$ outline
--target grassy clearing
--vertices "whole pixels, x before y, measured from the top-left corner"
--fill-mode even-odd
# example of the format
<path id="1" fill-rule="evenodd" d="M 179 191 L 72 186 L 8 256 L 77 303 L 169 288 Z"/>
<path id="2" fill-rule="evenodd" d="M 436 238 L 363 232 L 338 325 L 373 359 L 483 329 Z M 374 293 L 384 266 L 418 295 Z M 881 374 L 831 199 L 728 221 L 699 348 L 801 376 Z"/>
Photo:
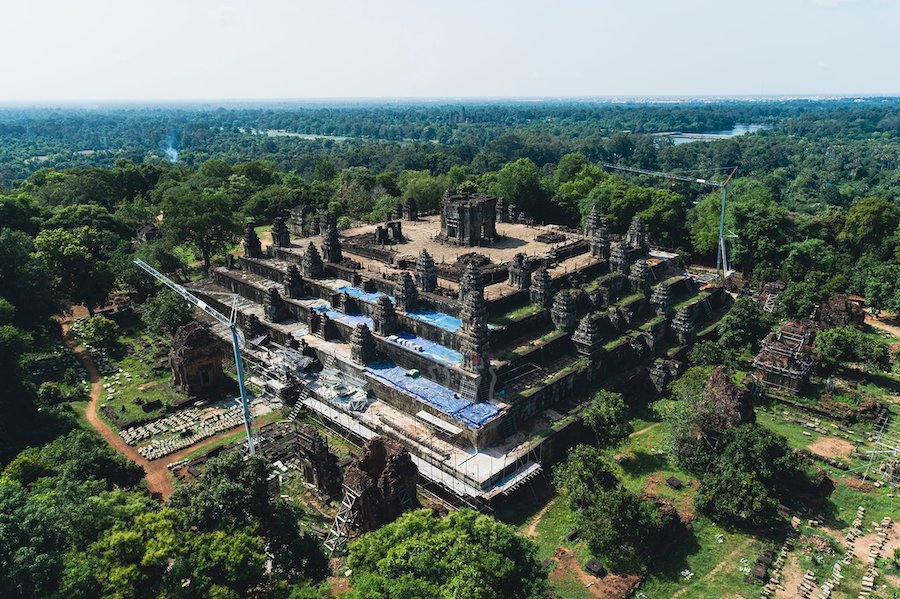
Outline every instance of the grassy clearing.
<path id="1" fill-rule="evenodd" d="M 124 428 L 137 421 L 158 417 L 174 407 L 175 403 L 187 398 L 173 387 L 167 360 L 168 341 L 159 336 L 147 332 L 139 321 L 122 323 L 122 333 L 119 338 L 120 349 L 110 356 L 109 365 L 113 371 L 101 376 L 101 384 L 111 386 L 102 388 L 99 403 L 100 407 L 109 406 L 119 418 L 120 425 Z M 102 413 L 98 411 L 107 423 L 117 431 L 119 427 Z M 146 411 L 143 406 L 159 401 L 157 407 Z M 127 378 L 126 373 L 131 375 L 131 380 Z"/>
<path id="2" fill-rule="evenodd" d="M 652 599 L 676 596 L 686 598 L 755 597 L 762 588 L 745 582 L 741 569 L 743 559 L 752 564 L 762 549 L 781 546 L 784 528 L 752 532 L 723 528 L 700 513 L 692 522 L 692 531 L 652 565 L 640 590 Z M 608 455 L 617 455 L 622 463 L 613 465 L 624 486 L 635 492 L 643 490 L 672 501 L 683 512 L 694 512 L 693 500 L 697 490 L 696 477 L 672 465 L 666 454 L 669 426 L 664 417 L 674 402 L 670 400 L 660 400 L 649 405 L 636 408 L 632 423 L 635 433 Z M 865 532 L 871 531 L 870 523 L 889 515 L 896 520 L 900 507 L 889 488 L 860 487 L 854 474 L 817 462 L 836 483 L 822 510 L 826 520 L 824 529 L 801 525 L 800 534 L 823 536 L 834 541 L 834 553 L 820 554 L 797 547 L 790 557 L 801 571 L 812 570 L 820 581 L 827 579 L 835 562 L 843 556 L 843 548 L 839 541 L 854 519 L 859 506 L 866 507 Z M 591 557 L 583 542 L 567 543 L 564 537 L 578 524 L 563 500 L 558 497 L 544 513 L 539 512 L 547 503 L 526 508 L 503 518 L 524 534 L 534 532 L 540 560 L 551 559 L 559 547 L 575 551 L 580 566 Z M 839 437 L 838 423 L 818 417 L 828 434 L 823 435 L 785 418 L 809 421 L 817 416 L 773 403 L 757 407 L 757 423 L 786 437 L 792 449 L 807 448 L 820 437 Z M 855 390 L 888 401 L 893 413 L 891 430 L 900 430 L 899 403 L 893 385 L 893 375 L 866 377 Z M 863 420 L 849 427 L 853 432 L 849 441 L 859 448 L 850 456 L 839 458 L 854 468 L 864 466 L 872 432 L 871 421 Z M 558 596 L 579 599 L 593 596 L 573 571 L 551 573 L 552 585 Z M 849 599 L 858 595 L 864 567 L 857 559 L 843 569 L 844 580 L 832 597 Z M 878 597 L 891 597 L 900 585 L 900 578 L 885 559 L 881 561 Z M 680 490 L 672 490 L 664 484 L 668 476 L 676 476 L 687 484 Z M 693 577 L 686 581 L 680 572 L 686 569 L 693 571 Z M 815 514 L 799 514 L 804 520 Z"/>
<path id="3" fill-rule="evenodd" d="M 527 305 L 511 310 L 504 314 L 495 316 L 489 319 L 489 323 L 498 326 L 504 326 L 514 322 L 519 319 L 532 315 L 540 311 L 540 307 L 533 304 L 527 304 Z"/>

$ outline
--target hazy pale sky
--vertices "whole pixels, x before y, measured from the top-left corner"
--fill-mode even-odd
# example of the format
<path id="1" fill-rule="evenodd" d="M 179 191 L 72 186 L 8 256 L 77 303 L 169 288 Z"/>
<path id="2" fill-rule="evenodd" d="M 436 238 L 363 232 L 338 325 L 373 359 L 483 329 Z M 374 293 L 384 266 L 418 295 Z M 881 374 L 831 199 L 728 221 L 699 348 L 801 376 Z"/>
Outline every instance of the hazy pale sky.
<path id="1" fill-rule="evenodd" d="M 0 102 L 84 100 L 158 100 L 389 97 L 443 97 L 848 94 L 900 94 L 900 0 L 444 0 L 254 0 L 0 0 Z"/>

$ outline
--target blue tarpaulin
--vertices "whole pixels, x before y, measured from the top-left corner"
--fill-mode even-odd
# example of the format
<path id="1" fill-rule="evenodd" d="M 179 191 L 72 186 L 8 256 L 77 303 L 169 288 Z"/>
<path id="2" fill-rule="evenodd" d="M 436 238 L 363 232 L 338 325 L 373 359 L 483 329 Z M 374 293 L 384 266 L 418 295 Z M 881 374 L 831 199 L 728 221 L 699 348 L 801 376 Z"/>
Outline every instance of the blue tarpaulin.
<path id="1" fill-rule="evenodd" d="M 352 297 L 370 303 L 376 303 L 379 297 L 386 294 L 379 292 L 366 292 L 360 288 L 348 285 L 337 287 L 337 291 L 345 292 Z M 393 303 L 394 299 L 393 296 L 388 296 Z"/>
<path id="2" fill-rule="evenodd" d="M 456 365 L 462 362 L 462 354 L 450 348 L 417 336 L 410 332 L 401 332 L 396 335 L 397 339 L 385 338 L 388 342 L 396 344 L 420 353 L 435 361 L 443 363 L 452 366 Z M 423 350 L 420 352 L 412 348 L 419 345 Z M 397 340 L 403 340 L 402 344 Z"/>
<path id="3" fill-rule="evenodd" d="M 417 319 L 450 332 L 457 332 L 461 325 L 460 319 L 444 313 L 424 308 L 416 308 L 407 314 L 411 317 Z"/>
<path id="4" fill-rule="evenodd" d="M 388 361 L 382 360 L 368 364 L 365 370 L 375 379 L 382 383 L 400 390 L 433 407 L 452 418 L 469 426 L 476 427 L 482 426 L 499 415 L 501 409 L 489 403 L 476 403 L 470 402 L 458 396 L 454 391 L 424 377 L 412 378 L 405 375 L 405 370 Z"/>
<path id="5" fill-rule="evenodd" d="M 313 308 L 313 310 L 324 314 L 333 320 L 341 322 L 350 326 L 355 327 L 359 322 L 364 323 L 368 326 L 370 330 L 373 329 L 373 323 L 372 319 L 361 314 L 349 315 L 339 311 L 334 310 L 325 305 L 318 305 Z"/>

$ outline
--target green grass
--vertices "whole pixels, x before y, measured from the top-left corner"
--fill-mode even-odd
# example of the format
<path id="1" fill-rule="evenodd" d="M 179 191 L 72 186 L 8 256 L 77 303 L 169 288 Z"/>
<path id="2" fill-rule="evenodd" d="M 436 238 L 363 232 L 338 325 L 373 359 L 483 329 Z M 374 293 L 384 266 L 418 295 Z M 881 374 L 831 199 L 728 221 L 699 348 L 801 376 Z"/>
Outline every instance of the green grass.
<path id="1" fill-rule="evenodd" d="M 198 448 L 188 453 L 184 459 L 193 459 L 207 454 L 217 448 L 237 442 L 246 438 L 246 433 L 244 428 L 224 436 L 207 445 Z M 282 414 L 278 411 L 273 411 L 254 418 L 254 425 L 258 428 L 283 419 Z"/>
<path id="2" fill-rule="evenodd" d="M 532 315 L 540 311 L 540 307 L 533 304 L 527 304 L 527 305 L 511 310 L 504 314 L 495 316 L 489 319 L 489 323 L 498 326 L 504 326 L 524 317 Z"/>
<path id="3" fill-rule="evenodd" d="M 783 541 L 781 528 L 763 535 L 723 527 L 698 513 L 689 533 L 651 566 L 640 590 L 651 598 L 670 597 L 683 590 L 682 598 L 756 597 L 762 587 L 747 584 L 740 569 L 742 557 L 752 565 L 761 549 L 779 547 Z M 638 434 L 627 439 L 608 455 L 619 454 L 627 459 L 620 465 L 613 465 L 624 487 L 636 492 L 643 490 L 672 501 L 682 510 L 693 512 L 696 476 L 681 470 L 670 462 L 664 453 L 668 443 L 669 426 L 663 417 L 672 406 L 673 400 L 659 400 L 651 404 L 636 407 L 632 425 Z M 866 508 L 865 532 L 869 532 L 871 523 L 889 515 L 896 520 L 899 506 L 887 487 L 861 491 L 846 484 L 854 475 L 817 462 L 836 483 L 822 510 L 828 527 L 837 530 L 840 537 L 853 520 L 860 505 Z M 565 541 L 566 534 L 576 526 L 575 518 L 561 497 L 545 512 L 535 529 L 538 560 L 550 559 L 559 546 L 574 549 L 580 566 L 591 557 L 582 541 L 572 544 Z M 757 423 L 786 437 L 792 449 L 805 448 L 821 435 L 798 424 L 784 421 L 784 408 L 777 403 L 765 408 L 757 408 Z M 796 548 L 790 555 L 803 570 L 813 570 L 821 582 L 830 576 L 832 566 L 842 555 L 842 545 L 838 543 L 835 553 L 817 558 Z M 552 586 L 559 596 L 574 599 L 593 597 L 575 574 L 551 574 Z M 849 598 L 858 596 L 863 567 L 855 560 L 843 570 L 845 577 L 833 598 Z M 530 506 L 503 518 L 524 533 L 545 504 Z M 858 433 L 850 442 L 860 442 L 862 451 L 869 447 L 870 421 L 863 421 L 852 428 Z M 883 576 L 879 579 L 880 590 L 875 596 L 890 597 L 893 589 L 891 579 Z M 689 484 L 677 491 L 664 486 L 665 478 L 674 475 Z M 801 526 L 801 533 L 833 538 L 824 529 Z M 839 432 L 828 419 L 821 418 L 821 426 L 829 431 L 827 436 L 836 436 Z M 843 460 L 854 466 L 863 465 L 865 456 L 861 454 Z M 789 410 L 788 417 L 807 420 L 813 417 L 797 410 Z M 679 573 L 688 568 L 695 574 L 687 582 Z M 883 573 L 890 573 L 888 563 L 884 560 L 879 567 Z M 896 413 L 898 406 L 895 400 L 890 409 Z M 722 535 L 724 543 L 717 542 L 716 535 Z M 884 387 L 873 383 L 878 390 L 885 391 Z"/>
<path id="4" fill-rule="evenodd" d="M 109 361 L 113 367 L 122 369 L 118 384 L 115 384 L 115 395 L 111 399 L 106 389 L 102 388 L 99 403 L 100 407 L 107 405 L 111 407 L 119 418 L 122 427 L 126 427 L 131 423 L 144 419 L 157 417 L 175 405 L 176 401 L 185 399 L 184 395 L 175 389 L 171 381 L 171 374 L 168 367 L 154 369 L 155 365 L 161 360 L 167 350 L 167 341 L 157 336 L 148 333 L 138 324 L 123 328 L 123 333 L 119 336 L 120 349 Z M 116 373 L 101 375 L 101 384 L 113 384 Z M 142 406 L 157 400 L 161 402 L 160 407 L 146 412 Z M 125 376 L 125 371 L 133 375 L 130 382 Z M 118 429 L 113 422 L 107 422 L 116 430 Z M 136 403 L 136 399 L 143 403 Z M 103 418 L 103 413 L 98 410 Z"/>
<path id="5" fill-rule="evenodd" d="M 686 298 L 675 304 L 672 308 L 676 311 L 682 308 L 692 305 L 701 301 L 711 295 L 711 292 L 707 290 L 703 290 L 697 294 Z"/>

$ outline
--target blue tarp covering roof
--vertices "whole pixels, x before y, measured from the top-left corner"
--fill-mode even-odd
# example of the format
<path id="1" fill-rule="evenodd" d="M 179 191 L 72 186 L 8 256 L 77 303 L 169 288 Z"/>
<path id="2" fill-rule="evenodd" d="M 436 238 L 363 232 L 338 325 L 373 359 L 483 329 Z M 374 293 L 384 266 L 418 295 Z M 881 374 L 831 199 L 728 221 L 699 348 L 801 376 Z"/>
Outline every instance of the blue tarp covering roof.
<path id="1" fill-rule="evenodd" d="M 372 319 L 361 314 L 349 315 L 339 311 L 334 310 L 325 305 L 318 305 L 313 307 L 313 310 L 324 314 L 333 320 L 342 322 L 350 326 L 354 327 L 361 322 L 366 324 L 371 329 L 373 329 L 373 323 Z"/>
<path id="2" fill-rule="evenodd" d="M 407 314 L 411 317 L 417 319 L 453 333 L 457 332 L 461 325 L 460 319 L 444 313 L 424 308 L 417 308 Z"/>
<path id="3" fill-rule="evenodd" d="M 382 383 L 400 390 L 416 398 L 458 421 L 476 428 L 482 426 L 499 415 L 501 409 L 489 403 L 472 403 L 458 396 L 454 391 L 423 377 L 413 378 L 405 375 L 405 370 L 388 361 L 381 360 L 368 364 L 365 369 L 372 377 Z"/>
<path id="4" fill-rule="evenodd" d="M 389 342 L 396 344 L 415 351 L 410 345 L 417 345 L 423 348 L 420 353 L 438 362 L 453 366 L 462 362 L 462 354 L 450 348 L 417 336 L 410 332 L 401 332 L 394 336 L 410 343 L 400 343 L 389 337 L 385 339 Z"/>
<path id="5" fill-rule="evenodd" d="M 373 304 L 377 301 L 379 297 L 386 294 L 377 291 L 375 292 L 369 293 L 357 287 L 346 285 L 337 288 L 337 291 L 345 292 L 350 296 Z M 392 296 L 388 296 L 391 301 L 394 302 L 394 298 Z"/>

